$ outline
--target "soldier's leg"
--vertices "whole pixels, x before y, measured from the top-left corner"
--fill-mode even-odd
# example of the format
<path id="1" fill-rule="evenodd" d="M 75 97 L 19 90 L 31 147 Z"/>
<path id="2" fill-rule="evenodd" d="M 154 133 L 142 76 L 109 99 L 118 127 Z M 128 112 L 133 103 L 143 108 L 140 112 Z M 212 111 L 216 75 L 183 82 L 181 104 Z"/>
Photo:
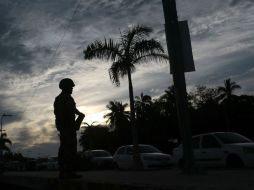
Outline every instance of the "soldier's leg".
<path id="1" fill-rule="evenodd" d="M 77 143 L 76 132 L 72 132 L 74 133 L 70 133 L 69 140 L 69 145 L 68 149 L 69 153 L 68 160 L 68 166 L 71 172 L 75 172 L 75 168 L 77 152 Z"/>
<path id="2" fill-rule="evenodd" d="M 64 175 L 67 173 L 68 173 L 69 169 L 68 162 L 69 164 L 69 157 L 68 159 L 69 151 L 69 136 L 68 138 L 69 134 L 67 132 L 63 131 L 61 131 L 60 134 L 60 144 L 58 156 L 59 164 L 59 172 Z"/>
<path id="3" fill-rule="evenodd" d="M 75 169 L 74 167 L 76 162 L 77 148 L 77 144 L 76 131 L 75 133 L 68 131 L 68 133 L 66 133 L 62 134 L 61 139 L 62 137 L 62 148 L 60 152 L 62 157 L 63 167 L 63 173 L 62 178 L 79 178 L 83 176 L 75 174 Z"/>

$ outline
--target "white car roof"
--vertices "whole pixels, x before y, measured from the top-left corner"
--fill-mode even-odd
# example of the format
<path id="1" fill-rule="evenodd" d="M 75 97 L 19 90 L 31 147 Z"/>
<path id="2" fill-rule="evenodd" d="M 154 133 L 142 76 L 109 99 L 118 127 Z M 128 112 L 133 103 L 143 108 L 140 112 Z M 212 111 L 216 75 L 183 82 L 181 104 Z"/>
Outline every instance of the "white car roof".
<path id="1" fill-rule="evenodd" d="M 234 132 L 210 132 L 208 133 L 204 133 L 192 136 L 192 138 L 206 135 L 211 135 L 225 133 L 236 133 Z"/>

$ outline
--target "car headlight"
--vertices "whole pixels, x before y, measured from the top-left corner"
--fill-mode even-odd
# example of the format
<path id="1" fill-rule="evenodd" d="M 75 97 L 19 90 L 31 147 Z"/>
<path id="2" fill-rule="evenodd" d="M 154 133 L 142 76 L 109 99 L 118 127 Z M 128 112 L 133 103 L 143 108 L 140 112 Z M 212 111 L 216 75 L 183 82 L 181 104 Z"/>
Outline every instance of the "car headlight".
<path id="1" fill-rule="evenodd" d="M 247 154 L 254 154 L 254 147 L 243 147 L 243 152 Z"/>

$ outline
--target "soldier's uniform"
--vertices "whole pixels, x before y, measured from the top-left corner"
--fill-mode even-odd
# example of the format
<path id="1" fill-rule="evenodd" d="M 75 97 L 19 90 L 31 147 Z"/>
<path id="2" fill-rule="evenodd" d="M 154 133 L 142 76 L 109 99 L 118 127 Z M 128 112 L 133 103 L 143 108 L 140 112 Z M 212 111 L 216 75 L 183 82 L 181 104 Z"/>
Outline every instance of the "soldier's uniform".
<path id="1" fill-rule="evenodd" d="M 61 173 L 68 172 L 66 173 L 74 172 L 74 168 L 75 160 L 77 152 L 77 145 L 76 130 L 77 130 L 75 126 L 75 115 L 76 105 L 74 100 L 71 96 L 71 95 L 63 92 L 62 93 L 58 95 L 55 99 L 54 106 L 54 110 L 56 126 L 58 130 L 60 133 L 60 145 L 58 154 L 59 164 L 59 169 L 60 173 L 63 172 Z"/>
<path id="2" fill-rule="evenodd" d="M 66 178 L 78 178 L 83 177 L 75 173 L 75 161 L 77 153 L 77 145 L 76 130 L 79 130 L 81 124 L 85 116 L 85 115 L 77 110 L 75 102 L 71 95 L 75 85 L 73 81 L 68 78 L 63 78 L 59 84 L 59 88 L 63 91 L 55 98 L 54 107 L 55 121 L 57 129 L 60 133 L 60 145 L 58 154 L 59 172 L 59 178 L 63 179 Z M 75 121 L 75 115 L 78 115 L 78 117 Z"/>

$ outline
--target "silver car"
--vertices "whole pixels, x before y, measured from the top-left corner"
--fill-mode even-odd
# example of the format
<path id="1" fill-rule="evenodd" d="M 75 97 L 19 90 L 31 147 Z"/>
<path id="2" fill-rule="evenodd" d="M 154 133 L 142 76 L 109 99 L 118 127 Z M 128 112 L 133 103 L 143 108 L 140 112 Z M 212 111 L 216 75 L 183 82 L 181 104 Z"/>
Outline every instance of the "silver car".
<path id="1" fill-rule="evenodd" d="M 207 133 L 198 135 L 192 137 L 193 151 L 195 162 L 200 165 L 207 167 L 225 166 L 230 167 L 242 167 L 244 166 L 249 167 L 254 166 L 254 142 L 247 138 L 237 133 L 231 132 L 215 132 L 211 133 Z M 182 161 L 183 154 L 182 147 L 181 143 L 178 147 L 173 150 L 173 161 L 180 166 L 182 166 L 183 159 Z"/>
<path id="2" fill-rule="evenodd" d="M 171 165 L 172 164 L 172 160 L 171 155 L 162 153 L 162 152 L 153 146 L 151 145 L 139 144 L 139 150 L 141 159 L 143 166 L 144 169 L 159 168 L 165 168 Z M 132 169 L 133 165 L 133 145 L 125 145 L 127 146 L 122 146 L 118 148 L 113 157 L 115 163 L 119 169 Z"/>

